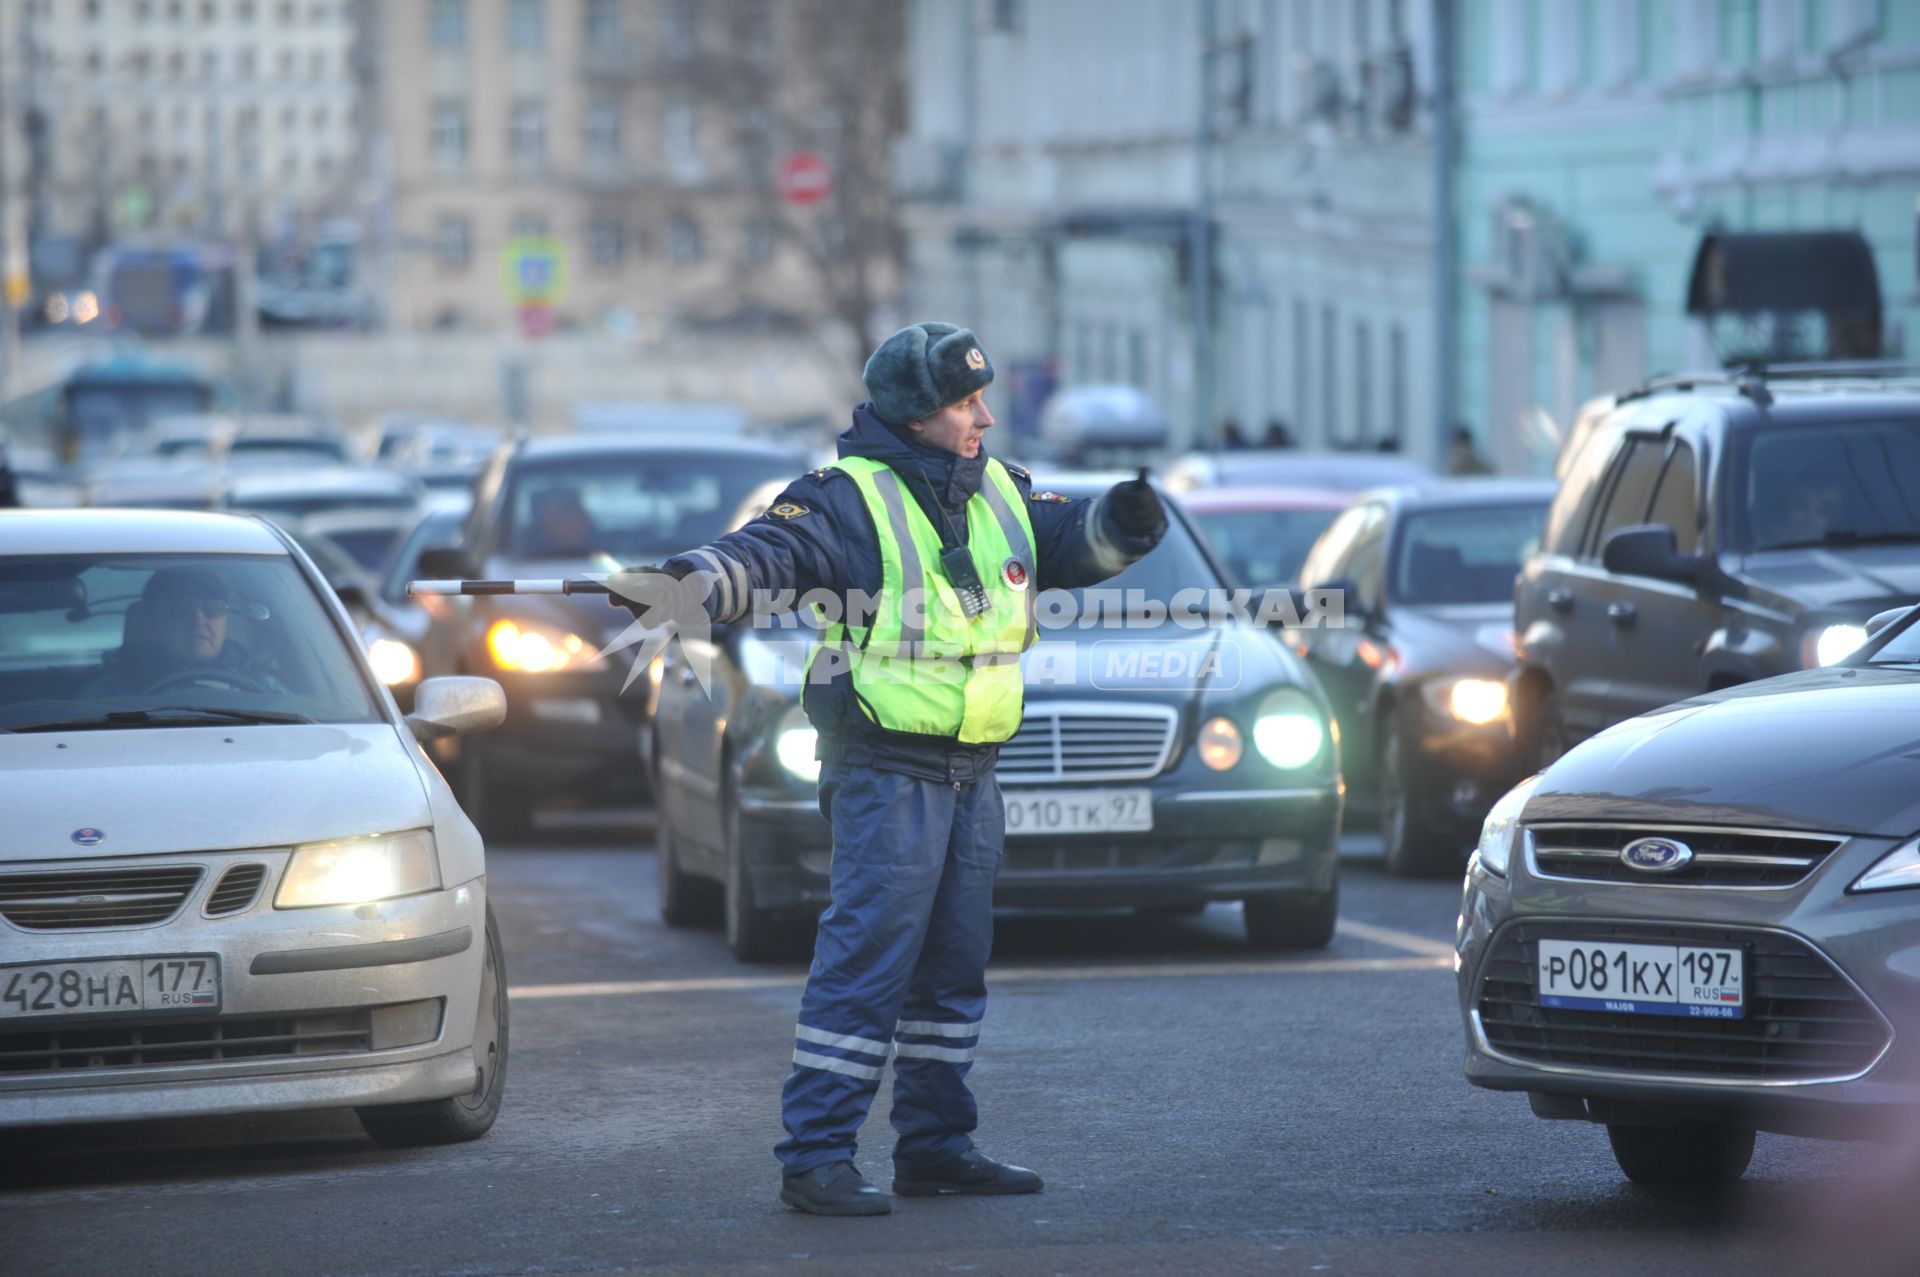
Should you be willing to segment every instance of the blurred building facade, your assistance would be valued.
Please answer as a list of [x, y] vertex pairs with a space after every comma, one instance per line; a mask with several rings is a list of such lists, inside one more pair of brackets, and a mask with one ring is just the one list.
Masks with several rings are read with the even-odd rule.
[[[389, 321], [403, 328], [541, 332], [549, 326], [656, 336], [673, 329], [798, 331], [829, 317], [864, 326], [899, 286], [891, 204], [862, 203], [869, 155], [883, 156], [899, 116], [900, 20], [897, 3], [757, 0], [422, 0], [374, 9], [380, 168]], [[784, 199], [780, 173], [795, 154], [819, 157], [832, 181], [811, 203]], [[551, 298], [530, 306], [514, 273], [529, 252], [548, 253], [561, 278]]]
[[1191, 5], [1142, 0], [909, 0], [909, 127], [895, 154], [912, 262], [911, 313], [964, 318], [988, 341], [1008, 383], [999, 401], [1020, 425], [1053, 385], [1121, 382], [1143, 389], [1166, 408], [1184, 445], [1207, 446], [1229, 421], [1254, 444], [1276, 423], [1304, 447], [1399, 446], [1428, 457], [1441, 447], [1433, 396], [1432, 50], [1428, 0], [1217, 0]]
[[[1871, 0], [1618, 0], [1462, 0], [1460, 10], [1462, 149], [1457, 200], [1463, 270], [1459, 316], [1463, 419], [1484, 432], [1503, 470], [1539, 469], [1586, 397], [1622, 389], [1654, 371], [1715, 366], [1727, 358], [1906, 352], [1920, 330], [1915, 251], [1920, 175], [1920, 6]], [[1872, 308], [1871, 332], [1844, 334], [1846, 308]], [[1870, 255], [1875, 280], [1861, 276], [1861, 243]]]

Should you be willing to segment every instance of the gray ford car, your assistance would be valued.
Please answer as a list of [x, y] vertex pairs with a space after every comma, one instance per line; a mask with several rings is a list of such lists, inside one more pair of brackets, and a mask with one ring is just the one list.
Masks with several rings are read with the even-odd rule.
[[1745, 1173], [1757, 1130], [1849, 1139], [1891, 1131], [1920, 1105], [1920, 813], [1913, 761], [1920, 734], [1920, 608], [1900, 614], [1843, 663], [1702, 695], [1620, 723], [1580, 745], [1494, 806], [1468, 869], [1456, 943], [1468, 1080], [1487, 1089], [1527, 1092], [1537, 1116], [1604, 1123], [1621, 1169], [1637, 1183], [1726, 1183]]

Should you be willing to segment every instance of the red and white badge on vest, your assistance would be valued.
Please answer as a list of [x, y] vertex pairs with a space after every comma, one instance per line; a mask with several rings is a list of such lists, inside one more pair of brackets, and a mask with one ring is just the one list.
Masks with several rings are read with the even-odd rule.
[[1029, 584], [1029, 573], [1027, 567], [1016, 557], [1009, 557], [1003, 565], [1002, 571], [1003, 581], [1010, 587], [1016, 590], [1025, 590]]

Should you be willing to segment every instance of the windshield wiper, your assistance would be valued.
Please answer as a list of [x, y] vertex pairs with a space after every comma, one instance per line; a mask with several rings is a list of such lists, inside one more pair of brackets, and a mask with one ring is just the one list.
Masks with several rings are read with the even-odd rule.
[[1875, 533], [1863, 533], [1852, 530], [1836, 530], [1819, 538], [1767, 545], [1757, 548], [1763, 551], [1811, 548], [1827, 548], [1879, 544], [1920, 543], [1920, 530], [1899, 531]]
[[109, 712], [95, 717], [44, 721], [2, 729], [15, 733], [79, 730], [107, 730], [130, 727], [161, 726], [198, 726], [234, 723], [249, 724], [311, 724], [316, 720], [300, 714], [275, 711], [251, 711], [215, 707], [163, 706], [147, 709]]

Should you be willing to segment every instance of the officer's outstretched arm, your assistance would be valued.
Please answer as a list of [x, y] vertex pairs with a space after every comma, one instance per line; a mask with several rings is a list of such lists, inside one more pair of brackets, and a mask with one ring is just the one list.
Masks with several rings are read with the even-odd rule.
[[847, 557], [841, 543], [846, 513], [835, 508], [825, 480], [817, 472], [791, 484], [762, 516], [706, 545], [669, 559], [663, 568], [678, 575], [701, 573], [712, 582], [706, 596], [706, 609], [715, 622], [735, 621], [750, 612], [756, 592], [775, 593], [844, 588], [843, 567]]
[[1031, 493], [1027, 507], [1035, 535], [1039, 585], [1042, 589], [1083, 587], [1107, 580], [1153, 549], [1165, 534], [1168, 519], [1158, 496], [1141, 472], [1141, 477], [1118, 484], [1096, 498], [1073, 500], [1045, 491]]

